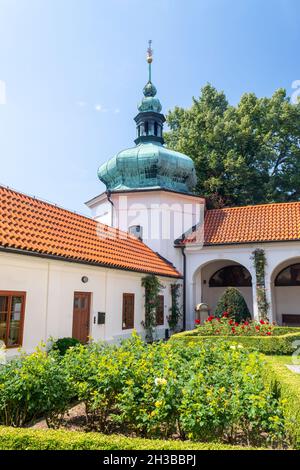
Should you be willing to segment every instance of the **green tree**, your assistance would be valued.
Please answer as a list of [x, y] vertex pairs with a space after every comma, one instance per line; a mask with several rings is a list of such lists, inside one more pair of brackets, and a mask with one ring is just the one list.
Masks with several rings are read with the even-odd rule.
[[217, 317], [221, 317], [226, 311], [232, 319], [239, 323], [244, 320], [248, 320], [251, 319], [251, 315], [245, 300], [243, 296], [238, 289], [232, 287], [228, 287], [224, 292], [218, 301], [214, 315]]
[[165, 134], [165, 139], [168, 146], [190, 156], [194, 161], [198, 179], [196, 191], [207, 198], [209, 207], [221, 207], [225, 205], [243, 205], [267, 202], [282, 202], [300, 199], [300, 104], [292, 104], [284, 89], [277, 90], [271, 98], [257, 98], [254, 93], [244, 94], [237, 106], [230, 106], [225, 95], [208, 84], [202, 90], [199, 98], [193, 98], [192, 106], [188, 109], [177, 107], [166, 116], [170, 131]]

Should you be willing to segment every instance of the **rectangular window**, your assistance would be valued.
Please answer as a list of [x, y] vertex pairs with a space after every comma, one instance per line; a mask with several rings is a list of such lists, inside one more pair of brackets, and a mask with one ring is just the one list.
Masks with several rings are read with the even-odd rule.
[[25, 299], [26, 295], [25, 292], [14, 292], [0, 291], [0, 340], [4, 342], [7, 348], [18, 347], [22, 345], [22, 341], [25, 307]]
[[164, 325], [164, 297], [163, 295], [159, 295], [158, 298], [158, 306], [156, 312], [156, 323], [158, 326], [163, 325]]
[[123, 296], [123, 302], [122, 323], [122, 329], [133, 329], [134, 327], [134, 304], [135, 296], [134, 294], [124, 293]]

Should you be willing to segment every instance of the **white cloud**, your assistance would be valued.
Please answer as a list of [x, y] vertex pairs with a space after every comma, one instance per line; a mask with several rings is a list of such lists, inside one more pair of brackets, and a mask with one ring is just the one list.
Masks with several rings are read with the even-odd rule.
[[79, 107], [85, 107], [87, 104], [87, 102], [83, 101], [78, 101], [77, 104]]
[[292, 89], [296, 90], [292, 93], [291, 102], [294, 104], [296, 104], [300, 102], [300, 80], [294, 80], [292, 84]]
[[100, 104], [95, 104], [94, 109], [98, 112], [106, 112], [109, 110], [105, 108]]
[[120, 109], [118, 108], [117, 107], [114, 111], [115, 115], [116, 114], [120, 113]]
[[5, 105], [6, 103], [6, 85], [5, 81], [1, 80], [0, 81], [0, 105]]

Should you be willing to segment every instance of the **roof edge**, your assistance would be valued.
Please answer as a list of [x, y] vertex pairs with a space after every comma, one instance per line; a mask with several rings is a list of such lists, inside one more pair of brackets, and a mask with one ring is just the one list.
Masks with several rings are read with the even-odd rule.
[[[16, 254], [41, 258], [67, 262], [84, 265], [118, 270], [123, 271], [127, 271], [142, 274], [153, 274], [157, 276], [169, 278], [179, 279], [183, 278], [182, 274], [174, 267], [173, 269], [179, 274], [177, 275], [168, 274], [164, 274], [154, 271], [149, 271], [127, 268], [118, 266], [111, 264], [107, 264], [81, 260], [73, 258], [65, 257], [56, 255], [52, 255], [44, 253], [40, 253], [35, 251], [23, 250], [14, 248], [6, 247], [0, 244], [0, 252], [7, 253]], [[170, 264], [165, 261], [170, 266]]]

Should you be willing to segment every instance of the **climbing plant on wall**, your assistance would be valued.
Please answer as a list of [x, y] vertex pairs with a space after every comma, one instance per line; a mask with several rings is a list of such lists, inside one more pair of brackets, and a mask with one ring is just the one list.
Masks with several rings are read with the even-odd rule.
[[267, 300], [266, 294], [265, 279], [265, 268], [267, 263], [266, 260], [265, 251], [262, 249], [257, 249], [252, 253], [252, 257], [254, 264], [256, 275], [256, 287], [258, 310], [260, 319], [265, 320], [269, 319], [268, 318], [269, 304]]
[[170, 314], [167, 319], [168, 321], [169, 326], [172, 331], [175, 331], [178, 325], [178, 323], [182, 316], [182, 313], [179, 300], [181, 295], [181, 286], [182, 285], [174, 283], [176, 284], [171, 284], [170, 289], [171, 287], [171, 306], [169, 310]]
[[145, 320], [141, 323], [145, 329], [145, 335], [146, 341], [151, 342], [153, 341], [156, 324], [156, 314], [159, 303], [159, 295], [160, 291], [163, 287], [158, 278], [154, 275], [148, 275], [142, 278], [142, 285], [145, 289]]

